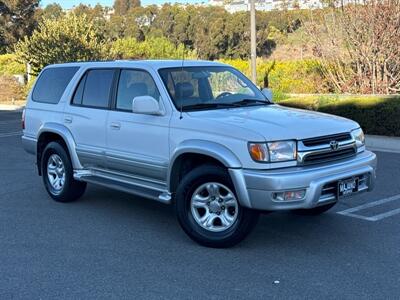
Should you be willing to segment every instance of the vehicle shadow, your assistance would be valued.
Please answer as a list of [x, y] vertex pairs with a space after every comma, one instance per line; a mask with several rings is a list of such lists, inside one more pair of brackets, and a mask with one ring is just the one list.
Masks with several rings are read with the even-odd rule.
[[[261, 214], [259, 222], [252, 234], [244, 241], [235, 247], [219, 251], [231, 251], [256, 248], [280, 251], [284, 249], [298, 249], [299, 245], [310, 245], [310, 251], [324, 251], [341, 244], [343, 247], [343, 241], [349, 240], [349, 246], [354, 238], [354, 233], [348, 222], [344, 221], [345, 217], [335, 214], [334, 209], [320, 216], [300, 216], [290, 212], [277, 212], [265, 214]], [[190, 248], [198, 246], [189, 239], [180, 228], [175, 216], [172, 206], [164, 204], [121, 192], [111, 190], [89, 184], [88, 190], [82, 199], [73, 205], [84, 206], [97, 214], [106, 215], [108, 219], [125, 226], [140, 227], [145, 227], [147, 232], [153, 231], [161, 243], [167, 246], [167, 242], [175, 242]], [[307, 246], [300, 251], [306, 250]]]

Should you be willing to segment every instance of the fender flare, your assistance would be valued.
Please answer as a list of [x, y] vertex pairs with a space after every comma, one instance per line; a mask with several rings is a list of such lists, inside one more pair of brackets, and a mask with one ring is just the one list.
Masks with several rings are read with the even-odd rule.
[[48, 133], [48, 132], [57, 134], [61, 136], [67, 146], [71, 160], [71, 164], [72, 162], [73, 169], [83, 169], [76, 152], [76, 144], [74, 139], [69, 129], [66, 127], [60, 124], [52, 122], [47, 122], [49, 123], [44, 123], [40, 128], [37, 135], [37, 141], [39, 141], [39, 139], [42, 133]]
[[172, 174], [176, 160], [182, 155], [187, 153], [196, 154], [200, 154], [212, 157], [222, 163], [227, 168], [232, 181], [237, 193], [239, 202], [245, 207], [251, 208], [251, 204], [242, 170], [242, 165], [239, 159], [230, 149], [223, 145], [215, 142], [200, 140], [187, 140], [178, 145], [172, 155], [168, 170], [167, 181], [168, 191], [172, 192], [172, 180], [173, 182]]

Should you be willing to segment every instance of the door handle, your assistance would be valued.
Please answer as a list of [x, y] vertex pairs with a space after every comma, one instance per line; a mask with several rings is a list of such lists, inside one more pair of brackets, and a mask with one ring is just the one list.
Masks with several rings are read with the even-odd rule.
[[67, 116], [64, 118], [64, 122], [67, 123], [72, 123], [72, 117], [71, 116]]
[[120, 123], [112, 122], [110, 125], [111, 128], [117, 130], [119, 130], [121, 128], [121, 124]]

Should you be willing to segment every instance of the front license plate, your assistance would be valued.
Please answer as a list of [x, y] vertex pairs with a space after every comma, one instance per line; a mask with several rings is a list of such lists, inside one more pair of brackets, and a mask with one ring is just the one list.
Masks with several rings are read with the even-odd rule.
[[352, 195], [353, 194], [358, 192], [358, 182], [359, 182], [358, 178], [354, 177], [354, 178], [347, 179], [339, 181], [338, 184], [338, 190], [337, 188], [339, 198], [343, 197], [347, 197]]

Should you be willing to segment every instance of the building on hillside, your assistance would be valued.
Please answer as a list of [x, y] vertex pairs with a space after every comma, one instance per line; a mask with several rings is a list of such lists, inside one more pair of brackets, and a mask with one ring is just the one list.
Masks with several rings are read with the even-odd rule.
[[[313, 9], [322, 7], [321, 0], [255, 0], [255, 4], [256, 10], [262, 11], [266, 11], [286, 9]], [[209, 0], [209, 5], [214, 6], [222, 6], [228, 11], [232, 13], [240, 11], [250, 11], [250, 0]]]

